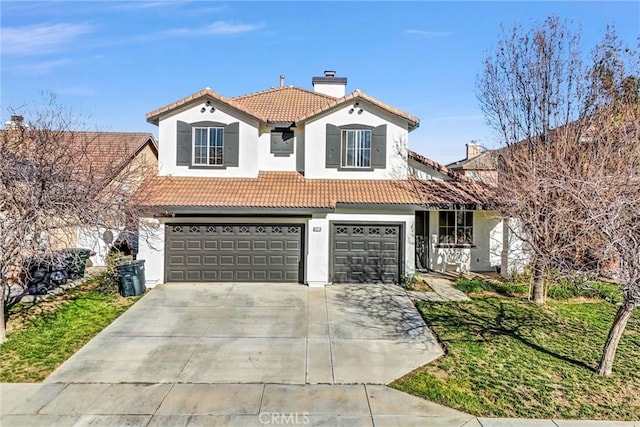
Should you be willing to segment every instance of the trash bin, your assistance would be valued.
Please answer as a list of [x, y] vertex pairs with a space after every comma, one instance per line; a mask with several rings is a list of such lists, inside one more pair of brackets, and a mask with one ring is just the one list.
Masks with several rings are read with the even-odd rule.
[[66, 283], [69, 275], [65, 259], [61, 256], [60, 252], [54, 252], [50, 254], [34, 256], [29, 258], [25, 261], [24, 267], [26, 283], [25, 284], [29, 294], [33, 294], [44, 295], [49, 291]]
[[65, 261], [67, 265], [68, 273], [70, 279], [75, 280], [84, 277], [86, 267], [86, 263], [90, 256], [92, 252], [88, 249], [78, 248], [70, 248], [65, 251]]
[[121, 295], [126, 297], [131, 296], [135, 296], [143, 294], [146, 291], [144, 265], [145, 260], [137, 260], [117, 265], [115, 269], [119, 279], [119, 290]]

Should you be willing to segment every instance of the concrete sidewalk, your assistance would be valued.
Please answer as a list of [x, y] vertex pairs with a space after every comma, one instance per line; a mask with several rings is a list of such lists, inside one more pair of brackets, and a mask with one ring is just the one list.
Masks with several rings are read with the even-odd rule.
[[0, 423], [3, 427], [42, 426], [171, 426], [258, 426], [281, 425], [320, 426], [364, 426], [505, 427], [509, 426], [546, 427], [600, 426], [605, 427], [639, 427], [640, 423], [567, 420], [479, 419], [443, 406], [408, 395], [381, 385], [311, 385], [255, 384], [4, 384], [0, 385]]

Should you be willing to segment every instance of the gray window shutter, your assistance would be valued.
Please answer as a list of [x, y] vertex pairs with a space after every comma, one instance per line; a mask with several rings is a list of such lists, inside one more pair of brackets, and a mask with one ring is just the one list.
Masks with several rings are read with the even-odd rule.
[[386, 151], [387, 139], [386, 137], [387, 125], [382, 125], [374, 128], [372, 132], [372, 168], [386, 168]]
[[224, 131], [224, 151], [223, 162], [225, 166], [229, 166], [231, 167], [239, 165], [239, 122], [235, 122], [225, 126]]
[[176, 148], [177, 146], [176, 165], [183, 166], [190, 166], [192, 161], [192, 134], [191, 125], [182, 121], [178, 121], [177, 125]]
[[326, 128], [326, 168], [340, 168], [341, 137], [340, 129], [336, 126], [327, 123]]
[[294, 132], [288, 129], [276, 129], [271, 132], [271, 153], [285, 155], [294, 153]]

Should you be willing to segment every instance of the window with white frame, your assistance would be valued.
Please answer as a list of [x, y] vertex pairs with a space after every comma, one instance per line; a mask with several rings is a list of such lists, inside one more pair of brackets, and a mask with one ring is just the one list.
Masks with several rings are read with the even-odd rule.
[[341, 134], [342, 142], [342, 158], [341, 165], [345, 168], [371, 168], [371, 130], [359, 129], [343, 129]]
[[197, 127], [193, 129], [193, 165], [202, 165], [206, 166], [213, 165], [223, 165], [223, 142], [224, 128], [220, 127]]
[[473, 211], [440, 211], [439, 216], [439, 238], [438, 242], [441, 244], [462, 245], [473, 245]]

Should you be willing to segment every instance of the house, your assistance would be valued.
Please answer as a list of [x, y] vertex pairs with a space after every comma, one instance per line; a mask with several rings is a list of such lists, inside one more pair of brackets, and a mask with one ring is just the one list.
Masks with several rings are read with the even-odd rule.
[[[120, 193], [134, 193], [147, 177], [155, 175], [158, 165], [158, 144], [152, 133], [140, 132], [75, 132], [75, 137], [87, 141], [89, 148], [86, 152], [86, 159], [93, 167], [92, 174], [102, 174], [108, 172], [111, 177], [109, 185], [117, 185], [122, 187], [124, 191], [116, 191]], [[71, 239], [65, 242], [66, 247], [81, 247], [90, 249], [96, 254], [91, 257], [92, 264], [96, 266], [104, 266], [110, 250], [114, 247], [119, 250], [126, 247], [135, 253], [137, 224], [123, 217], [122, 222], [109, 229], [102, 227], [98, 229], [76, 227], [72, 228]]]
[[485, 190], [483, 186], [408, 149], [409, 133], [419, 126], [419, 119], [358, 90], [346, 94], [347, 79], [330, 71], [312, 79], [313, 90], [283, 85], [256, 93], [229, 98], [207, 88], [146, 114], [147, 121], [159, 127], [158, 174], [149, 184], [152, 193], [144, 200], [150, 216], [141, 220], [149, 235], [140, 241], [139, 257], [146, 260], [146, 283], [218, 281], [297, 282], [315, 286], [337, 283], [397, 282], [417, 269], [492, 270], [502, 262], [502, 222], [493, 211], [484, 210]]
[[[46, 140], [49, 145], [62, 148], [52, 155], [71, 159], [63, 160], [66, 170], [85, 181], [94, 183], [105, 197], [115, 194], [121, 195], [135, 192], [148, 174], [156, 175], [157, 165], [157, 142], [151, 133], [116, 132], [96, 132], [74, 131], [32, 127], [25, 122], [22, 116], [14, 115], [4, 126], [3, 135], [10, 147], [9, 153], [23, 153]], [[128, 236], [125, 240], [124, 235], [128, 233], [134, 234], [137, 224], [124, 218], [109, 229], [96, 227], [92, 228], [69, 225], [66, 219], [60, 218], [59, 225], [54, 222], [47, 225], [47, 230], [38, 237], [42, 244], [52, 249], [79, 247], [91, 249], [95, 254], [91, 258], [92, 265], [105, 265], [107, 255], [112, 246], [129, 244], [135, 241]], [[28, 161], [24, 168], [29, 168]], [[112, 190], [117, 187], [118, 191]]]
[[472, 141], [466, 145], [466, 158], [447, 165], [448, 168], [469, 178], [478, 180], [487, 183], [494, 183], [497, 178], [497, 161], [496, 150], [485, 150], [482, 145]]

